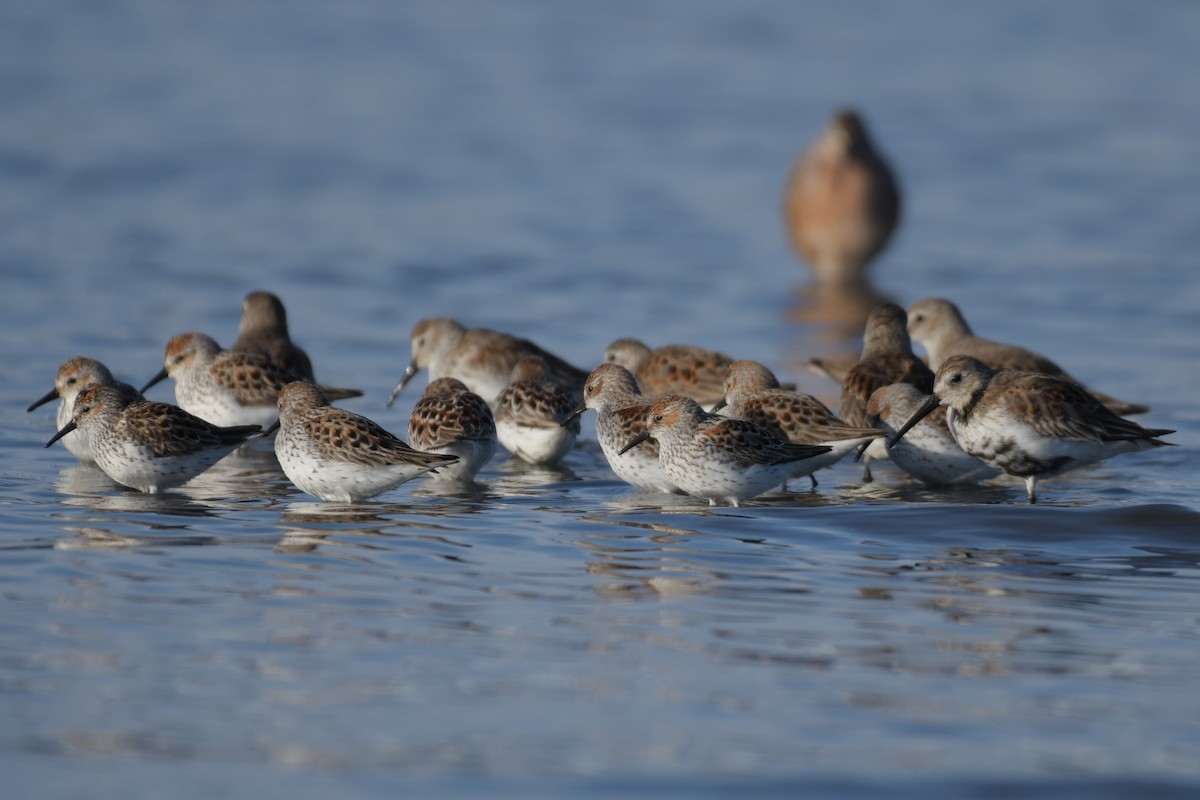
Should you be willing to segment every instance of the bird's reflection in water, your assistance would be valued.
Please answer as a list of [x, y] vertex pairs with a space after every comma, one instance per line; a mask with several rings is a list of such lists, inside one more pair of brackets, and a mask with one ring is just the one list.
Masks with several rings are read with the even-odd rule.
[[[61, 470], [55, 482], [55, 489], [60, 493], [66, 495], [75, 495], [85, 497], [93, 497], [101, 494], [125, 490], [122, 486], [114, 481], [95, 464], [87, 463], [77, 463]], [[71, 503], [71, 497], [64, 502]]]
[[122, 533], [111, 529], [94, 526], [68, 526], [63, 529], [70, 535], [55, 541], [52, 547], [59, 550], [115, 550], [138, 547], [154, 547], [201, 546], [217, 544], [219, 540], [213, 536], [189, 534], [183, 535], [172, 533], [163, 535]]
[[794, 293], [794, 302], [789, 312], [789, 319], [793, 322], [813, 327], [814, 333], [814, 343], [825, 347], [839, 346], [843, 349], [858, 349], [868, 316], [871, 310], [881, 303], [896, 302], [893, 298], [881, 292], [871, 282], [859, 282], [844, 285], [812, 283], [799, 286]]
[[717, 573], [694, 562], [688, 555], [693, 551], [689, 544], [691, 538], [702, 535], [697, 531], [665, 523], [622, 520], [599, 514], [584, 518], [612, 525], [635, 529], [635, 533], [610, 532], [580, 539], [578, 543], [589, 551], [587, 574], [608, 579], [594, 583], [593, 589], [599, 595], [612, 598], [629, 598], [649, 594], [660, 597], [709, 593], [720, 579]]
[[410, 491], [413, 497], [443, 498], [470, 501], [478, 503], [496, 496], [490, 492], [490, 487], [476, 481], [463, 481], [451, 478], [442, 478], [434, 476], [412, 484]]
[[275, 501], [292, 495], [297, 491], [281, 470], [273, 450], [265, 449], [261, 445], [254, 447], [244, 447], [223, 459], [211, 468], [179, 487], [180, 491], [197, 500], [227, 507], [240, 503], [271, 500]]
[[814, 373], [822, 377], [800, 382], [802, 391], [810, 392], [836, 409], [842, 382], [846, 374], [859, 360], [867, 317], [872, 309], [881, 303], [892, 300], [868, 283], [837, 285], [812, 283], [797, 287], [794, 293], [795, 301], [788, 314], [789, 320], [799, 326], [790, 360], [796, 374]]
[[[793, 482], [795, 488], [784, 490], [776, 488], [742, 503], [740, 507], [725, 505], [710, 506], [707, 500], [687, 495], [632, 490], [627, 493], [599, 500], [603, 514], [639, 512], [650, 511], [663, 514], [718, 515], [727, 517], [752, 516], [752, 509], [757, 506], [826, 506], [842, 504], [837, 494], [812, 488], [806, 478], [801, 482]], [[586, 515], [585, 520], [595, 515]]]
[[[55, 486], [64, 494], [61, 502], [66, 506], [100, 514], [151, 514], [164, 516], [207, 517], [217, 516], [217, 510], [205, 502], [196, 502], [178, 488], [155, 494], [143, 493], [117, 484], [96, 467], [80, 465], [64, 470]], [[97, 521], [93, 517], [85, 515], [75, 521]], [[164, 528], [182, 527], [163, 524]]]
[[545, 495], [550, 492], [565, 493], [571, 488], [565, 484], [578, 483], [580, 479], [574, 471], [560, 463], [554, 466], [533, 465], [516, 458], [511, 458], [499, 465], [497, 477], [491, 483], [491, 490], [500, 497]]
[[[405, 539], [435, 544], [439, 550], [469, 548], [471, 544], [461, 539], [462, 529], [453, 520], [480, 513], [488, 507], [469, 493], [467, 497], [442, 499], [431, 502], [403, 503], [367, 502], [350, 504], [298, 501], [290, 504], [282, 510], [279, 520], [283, 534], [275, 549], [277, 553], [312, 553], [324, 544], [331, 544], [330, 537], [335, 537], [339, 546], [345, 546], [351, 539], [355, 540], [351, 546], [360, 550], [387, 549], [396, 546], [396, 541]], [[388, 539], [390, 543], [370, 541], [373, 539]], [[452, 552], [448, 555], [443, 552], [442, 557], [455, 558]]]
[[273, 549], [275, 554], [302, 554], [313, 553], [330, 537], [331, 533], [303, 528], [285, 528], [280, 539]]
[[[744, 599], [761, 608], [764, 575], [768, 574], [780, 602], [790, 605], [798, 593], [808, 593], [808, 586], [777, 576], [777, 552], [789, 546], [760, 535], [747, 535], [747, 528], [735, 518], [746, 509], [717, 509], [718, 513], [710, 513], [705, 506], [688, 510], [692, 525], [674, 511], [644, 507], [631, 502], [624, 507], [610, 508], [580, 517], [580, 521], [597, 524], [597, 532], [581, 535], [575, 543], [588, 553], [586, 573], [594, 578], [592, 590], [603, 597], [629, 600], [715, 594], [728, 599]], [[642, 494], [629, 498], [686, 502], [694, 498], [664, 495]]]

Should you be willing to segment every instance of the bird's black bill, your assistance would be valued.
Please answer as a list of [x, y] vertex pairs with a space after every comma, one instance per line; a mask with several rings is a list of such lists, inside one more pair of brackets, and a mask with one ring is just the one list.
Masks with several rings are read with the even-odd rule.
[[166, 379], [168, 377], [168, 373], [165, 367], [164, 367], [149, 380], [139, 391], [144, 394], [150, 388]]
[[888, 440], [887, 445], [888, 449], [894, 447], [902, 437], [925, 417], [939, 406], [941, 400], [936, 396], [932, 396], [923, 403], [906, 423]]
[[648, 431], [643, 431], [628, 443], [620, 450], [618, 451], [618, 455], [622, 455], [634, 447], [649, 439], [650, 435]]
[[724, 408], [728, 405], [727, 399], [723, 397], [712, 407], [711, 411], [714, 413]]
[[387, 406], [391, 407], [396, 399], [405, 387], [418, 372], [419, 368], [414, 360], [407, 366], [403, 376], [391, 393], [387, 402]]
[[74, 421], [70, 421], [49, 440], [44, 446], [44, 447], [48, 448], [57, 441], [66, 435], [77, 429], [77, 425]]
[[27, 408], [27, 412], [31, 412], [35, 409], [59, 397], [56, 387], [55, 388], [33, 403]]
[[583, 414], [587, 409], [586, 405], [582, 404], [571, 411], [569, 415], [563, 419], [559, 426], [566, 427], [571, 422]]
[[276, 419], [269, 427], [262, 431], [261, 436], [264, 438], [268, 437], [275, 433], [280, 427], [280, 420]]

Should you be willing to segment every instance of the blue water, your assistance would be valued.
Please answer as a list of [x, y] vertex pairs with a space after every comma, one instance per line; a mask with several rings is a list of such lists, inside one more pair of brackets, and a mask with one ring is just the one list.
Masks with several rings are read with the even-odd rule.
[[[1102, 797], [1189, 796], [1200, 791], [1200, 411], [1200, 224], [1200, 9], [1184, 3], [839, 4], [676, 2], [582, 4], [446, 2], [72, 2], [0, 3], [0, 368], [0, 603], [0, 769], [13, 796], [68, 797], [590, 796]], [[780, 230], [778, 202], [789, 159], [847, 102], [860, 107], [899, 175], [907, 198], [901, 232], [874, 269], [878, 291], [905, 304], [934, 293], [956, 300], [979, 333], [1045, 351], [1093, 387], [1155, 407], [1142, 423], [1176, 430], [1173, 447], [1128, 456], [1045, 483], [1035, 508], [1010, 481], [961, 492], [922, 491], [886, 464], [866, 487], [853, 463], [825, 473], [818, 490], [715, 511], [686, 498], [637, 495], [614, 479], [590, 433], [559, 471], [531, 470], [497, 457], [476, 493], [445, 498], [414, 482], [361, 507], [325, 506], [295, 491], [267, 453], [228, 461], [179, 490], [153, 497], [123, 491], [55, 446], [51, 407], [25, 414], [67, 357], [86, 353], [139, 385], [158, 369], [167, 338], [193, 328], [232, 342], [244, 293], [263, 287], [280, 294], [323, 382], [366, 390], [345, 406], [402, 432], [417, 391], [383, 402], [408, 361], [408, 328], [434, 313], [529, 336], [585, 368], [619, 335], [698, 344], [763, 361], [804, 389], [832, 399], [837, 387], [802, 368], [809, 357], [858, 347], [814, 300]]]

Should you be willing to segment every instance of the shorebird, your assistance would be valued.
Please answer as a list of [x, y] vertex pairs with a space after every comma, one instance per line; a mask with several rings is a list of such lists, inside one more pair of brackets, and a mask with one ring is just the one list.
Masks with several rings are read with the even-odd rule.
[[1149, 412], [1149, 406], [1124, 402], [1085, 387], [1048, 358], [1027, 349], [997, 342], [974, 335], [957, 306], [943, 298], [929, 297], [916, 302], [908, 309], [908, 329], [912, 339], [923, 346], [929, 355], [930, 368], [935, 370], [951, 355], [967, 355], [978, 359], [993, 369], [1011, 369], [1043, 373], [1064, 378], [1081, 386], [1117, 415], [1129, 415]]
[[793, 247], [811, 267], [818, 283], [843, 285], [863, 282], [868, 264], [887, 244], [899, 220], [901, 205], [900, 191], [890, 168], [874, 147], [860, 115], [851, 110], [841, 110], [834, 114], [827, 128], [817, 141], [797, 158], [791, 169], [784, 197], [784, 220]]
[[[938, 407], [907, 432], [889, 452], [892, 460], [902, 471], [929, 486], [941, 486], [970, 484], [998, 476], [999, 472], [963, 450], [956, 442], [948, 426], [946, 407]], [[897, 383], [877, 389], [872, 395], [868, 407], [869, 418], [878, 429], [889, 437], [895, 434], [930, 397], [910, 384]]]
[[417, 450], [458, 456], [458, 462], [441, 468], [432, 474], [437, 478], [469, 483], [494, 455], [497, 448], [497, 432], [491, 409], [484, 400], [455, 378], [444, 377], [431, 382], [411, 413], [408, 429], [409, 444]]
[[605, 362], [599, 365], [593, 370], [585, 383], [583, 401], [567, 418], [572, 421], [589, 409], [597, 411], [596, 433], [603, 452], [611, 468], [617, 477], [639, 489], [673, 494], [680, 491], [669, 479], [659, 459], [658, 443], [650, 438], [641, 446], [620, 453], [623, 446], [646, 430], [648, 414], [654, 400], [640, 395], [636, 380], [629, 370], [618, 364]]
[[324, 501], [351, 503], [371, 498], [441, 466], [451, 465], [458, 460], [457, 456], [422, 452], [412, 448], [371, 420], [343, 409], [333, 407], [319, 387], [306, 382], [291, 382], [278, 394], [278, 435], [275, 442], [275, 451], [284, 474], [301, 490]]
[[[222, 350], [215, 340], [203, 334], [194, 332], [175, 335], [167, 344], [164, 355], [164, 367], [141, 388], [144, 392], [168, 377], [174, 378], [176, 400], [180, 407], [216, 425], [258, 424], [263, 427], [270, 427], [278, 417], [277, 398], [282, 388], [295, 379], [262, 356]], [[332, 400], [361, 396], [360, 390], [321, 387], [324, 394]]]
[[808, 475], [814, 487], [818, 484], [813, 474], [816, 470], [833, 465], [851, 452], [884, 435], [874, 428], [850, 425], [839, 418], [814, 396], [780, 388], [777, 377], [764, 365], [750, 360], [739, 360], [729, 366], [725, 379], [724, 399], [714, 410], [726, 409], [729, 416], [750, 421], [786, 440], [798, 444], [824, 444], [831, 448], [828, 453], [803, 460], [791, 477]]
[[[92, 383], [109, 386], [117, 390], [122, 401], [126, 404], [145, 398], [133, 386], [116, 380], [106, 366], [95, 359], [77, 356], [61, 364], [56, 374], [54, 388], [26, 409], [30, 412], [56, 398], [60, 400], [56, 412], [56, 430], [61, 430], [72, 420], [74, 401], [81, 390]], [[87, 433], [81, 429], [77, 429], [60, 439], [67, 450], [83, 462], [95, 462]]]
[[278, 297], [267, 291], [255, 291], [245, 295], [238, 337], [230, 348], [231, 352], [253, 353], [264, 357], [297, 380], [316, 382], [311, 361], [304, 350], [292, 342], [289, 334], [286, 310]]
[[734, 359], [720, 352], [689, 345], [674, 344], [652, 349], [637, 339], [623, 338], [610, 343], [604, 354], [604, 361], [625, 367], [635, 376], [641, 391], [650, 396], [661, 396], [667, 394], [679, 394], [691, 397], [704, 407], [710, 407], [722, 399], [725, 371]]
[[[864, 427], [871, 427], [867, 408], [871, 395], [876, 389], [895, 383], [910, 383], [924, 393], [932, 392], [934, 374], [912, 351], [906, 327], [906, 312], [897, 305], [888, 303], [877, 306], [870, 314], [864, 335], [864, 347], [858, 363], [849, 370], [843, 380], [839, 416], [849, 424]], [[865, 451], [864, 480], [871, 481], [870, 460], [889, 458], [881, 440], [869, 445]]]
[[142, 492], [152, 493], [184, 483], [207, 469], [262, 430], [258, 425], [226, 427], [215, 426], [175, 406], [141, 400], [130, 402], [118, 388], [92, 383], [77, 394], [71, 420], [46, 443], [46, 447], [77, 429], [87, 433], [95, 463], [115, 482]]
[[920, 406], [888, 442], [892, 447], [925, 416], [941, 405], [947, 406], [947, 424], [961, 448], [998, 471], [1024, 479], [1029, 503], [1036, 503], [1036, 486], [1038, 478], [1053, 476], [1127, 452], [1137, 451], [1172, 444], [1156, 438], [1175, 432], [1167, 429], [1148, 429], [1114, 414], [1076, 383], [1058, 376], [1006, 369], [994, 370], [971, 356], [957, 355], [947, 358], [939, 368], [932, 397]]
[[468, 329], [455, 320], [443, 317], [421, 319], [411, 330], [412, 359], [388, 400], [389, 407], [408, 383], [422, 369], [428, 369], [430, 382], [441, 377], [454, 377], [462, 381], [469, 389], [485, 399], [495, 410], [495, 398], [508, 385], [513, 368], [522, 357], [533, 355], [543, 358], [552, 380], [568, 389], [577, 400], [588, 374], [531, 342], [505, 333], [480, 328]]
[[527, 356], [520, 359], [513, 369], [510, 382], [497, 397], [495, 416], [497, 436], [501, 444], [514, 455], [529, 463], [549, 466], [557, 463], [571, 450], [581, 429], [578, 419], [569, 419], [575, 404], [567, 389], [551, 380], [545, 362], [538, 356]]
[[649, 411], [646, 430], [628, 442], [620, 452], [625, 452], [651, 438], [659, 443], [659, 458], [670, 481], [686, 494], [707, 499], [711, 506], [723, 501], [735, 506], [784, 482], [799, 467], [797, 462], [827, 453], [832, 448], [821, 445], [800, 445], [782, 440], [751, 422], [723, 417], [705, 412], [694, 399], [678, 395], [669, 395], [656, 401]]

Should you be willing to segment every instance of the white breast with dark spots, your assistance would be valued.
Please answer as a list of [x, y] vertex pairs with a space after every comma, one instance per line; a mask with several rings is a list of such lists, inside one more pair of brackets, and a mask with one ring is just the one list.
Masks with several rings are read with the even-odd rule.
[[955, 439], [964, 450], [996, 469], [1013, 476], [1052, 475], [1068, 470], [1079, 463], [1096, 460], [1093, 453], [1096, 449], [1094, 443], [1041, 435], [1031, 427], [1006, 412], [972, 416], [965, 425], [954, 409], [949, 409], [947, 421]]
[[648, 442], [639, 445], [618, 456], [618, 452], [633, 437], [608, 414], [601, 412], [597, 418], [596, 426], [597, 436], [610, 467], [620, 479], [640, 489], [670, 493], [677, 490], [669, 478], [658, 457]]

